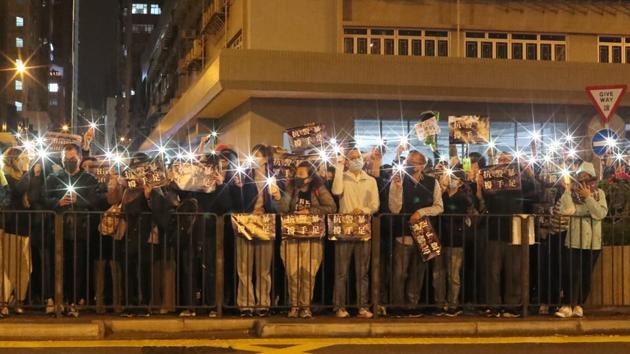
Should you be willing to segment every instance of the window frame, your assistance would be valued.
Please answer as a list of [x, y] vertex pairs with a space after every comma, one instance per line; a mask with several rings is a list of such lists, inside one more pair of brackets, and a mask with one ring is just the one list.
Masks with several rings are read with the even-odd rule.
[[[404, 56], [433, 56], [448, 57], [450, 53], [450, 44], [451, 32], [447, 30], [428, 30], [412, 28], [357, 27], [353, 26], [343, 28], [343, 35], [342, 39], [343, 43], [342, 53], [347, 54], [360, 54], [381, 55]], [[366, 45], [365, 52], [363, 49], [363, 45]], [[433, 55], [426, 55], [431, 52]], [[390, 48], [394, 50], [387, 50]]]

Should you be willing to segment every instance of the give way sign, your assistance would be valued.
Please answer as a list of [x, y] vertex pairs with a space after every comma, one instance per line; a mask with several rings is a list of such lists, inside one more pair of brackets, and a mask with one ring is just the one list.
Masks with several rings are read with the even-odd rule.
[[585, 88], [589, 96], [599, 113], [604, 124], [608, 124], [608, 123], [618, 107], [622, 97], [627, 89], [627, 85], [609, 85], [605, 86], [590, 86]]

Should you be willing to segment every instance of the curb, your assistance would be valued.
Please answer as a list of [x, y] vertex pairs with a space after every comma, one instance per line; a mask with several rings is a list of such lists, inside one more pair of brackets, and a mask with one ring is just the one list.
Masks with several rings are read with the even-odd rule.
[[4, 323], [0, 324], [0, 339], [7, 340], [46, 339], [57, 340], [61, 338], [68, 339], [103, 339], [105, 335], [105, 327], [102, 321], [98, 321], [102, 323], [87, 323], [73, 324], [69, 323], [57, 324], [16, 323]]

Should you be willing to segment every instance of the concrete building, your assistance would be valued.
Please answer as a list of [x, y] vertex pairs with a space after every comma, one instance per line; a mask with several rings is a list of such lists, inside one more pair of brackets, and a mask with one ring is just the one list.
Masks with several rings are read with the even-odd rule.
[[[585, 91], [588, 85], [628, 84], [630, 80], [630, 1], [601, 1], [383, 0], [198, 0], [178, 2], [153, 39], [151, 54], [145, 57], [142, 77], [150, 131], [141, 148], [151, 149], [152, 142], [174, 136], [183, 141], [188, 137], [207, 133], [212, 126], [220, 131], [219, 141], [245, 149], [259, 142], [283, 146], [283, 130], [309, 122], [325, 122], [330, 134], [349, 133], [366, 147], [382, 137], [396, 145], [401, 135], [414, 139], [413, 127], [420, 113], [427, 110], [440, 111], [443, 125], [449, 115], [488, 115], [491, 121], [491, 133], [499, 145], [513, 147], [526, 145], [528, 131], [539, 128], [546, 137], [569, 130], [582, 137], [601, 125]], [[621, 103], [613, 128], [624, 130], [624, 121], [619, 117], [630, 118], [630, 98]], [[448, 149], [447, 133], [440, 136], [440, 150]]]

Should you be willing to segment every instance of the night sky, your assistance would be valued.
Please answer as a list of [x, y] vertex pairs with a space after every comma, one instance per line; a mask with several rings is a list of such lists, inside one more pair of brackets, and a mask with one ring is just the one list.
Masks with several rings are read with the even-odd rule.
[[118, 12], [119, 4], [118, 0], [81, 0], [79, 17], [80, 25], [79, 68], [79, 100], [85, 103], [86, 107], [104, 110], [104, 103], [106, 98], [114, 95], [116, 90], [116, 73], [118, 26]]

